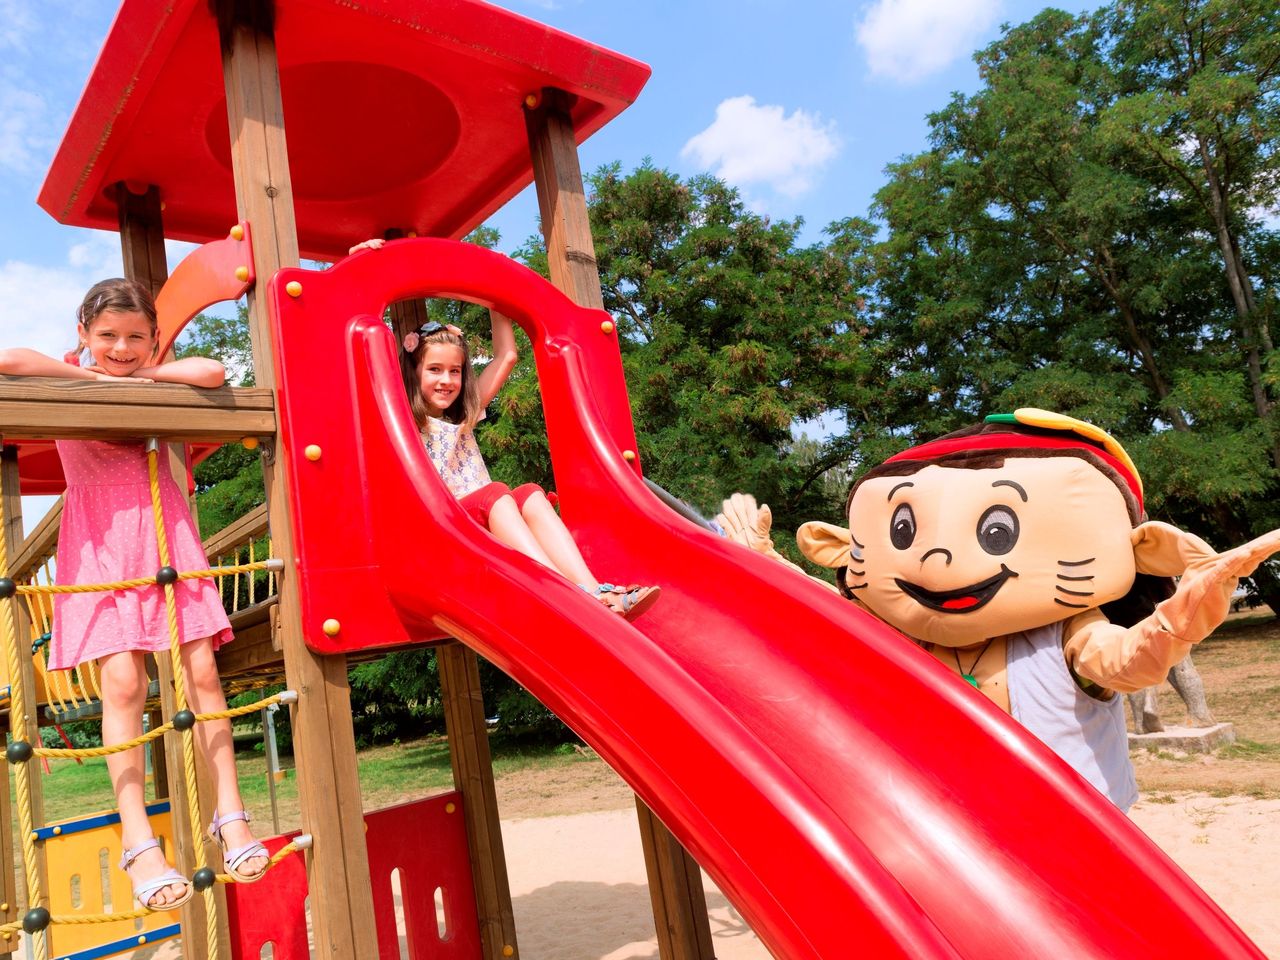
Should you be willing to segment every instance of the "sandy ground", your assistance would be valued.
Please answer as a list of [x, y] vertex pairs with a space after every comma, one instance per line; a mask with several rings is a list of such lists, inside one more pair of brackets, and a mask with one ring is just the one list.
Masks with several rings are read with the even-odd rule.
[[[503, 822], [521, 954], [526, 960], [658, 960], [635, 813], [631, 809]], [[1173, 802], [1139, 802], [1132, 811], [1132, 819], [1223, 907], [1268, 956], [1280, 959], [1280, 801], [1190, 794], [1173, 798]], [[713, 884], [704, 877], [717, 960], [767, 960], [770, 956]]]
[[[513, 819], [502, 822], [521, 956], [526, 960], [659, 960], [635, 813], [631, 808]], [[1192, 794], [1158, 795], [1159, 800], [1142, 800], [1132, 811], [1133, 820], [1223, 907], [1269, 957], [1280, 958], [1280, 801]], [[767, 960], [771, 956], [710, 881], [705, 883], [717, 960]], [[133, 954], [134, 960], [180, 960], [180, 949], [172, 942]]]
[[1257, 800], [1241, 797], [1214, 797], [1204, 794], [1174, 794], [1170, 802], [1141, 801], [1131, 810], [1131, 818], [1224, 909], [1269, 957], [1280, 959], [1280, 800]]

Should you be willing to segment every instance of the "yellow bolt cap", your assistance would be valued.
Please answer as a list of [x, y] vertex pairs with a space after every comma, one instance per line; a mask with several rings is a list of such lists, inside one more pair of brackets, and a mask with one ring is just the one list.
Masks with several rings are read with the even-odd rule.
[[405, 234], [406, 238], [417, 238], [418, 234], [417, 231], [411, 230]]
[[229, 234], [230, 238], [240, 242], [244, 237], [244, 232], [243, 228], [240, 224], [236, 224], [230, 229]]
[[302, 285], [297, 281], [291, 281], [286, 284], [286, 291], [288, 295], [295, 298], [301, 295], [302, 289]]
[[456, 804], [452, 802], [448, 802], [445, 808], [447, 813], [453, 814], [456, 810]]
[[317, 461], [321, 459], [322, 454], [322, 450], [320, 446], [315, 444], [309, 444], [304, 451], [304, 456], [310, 461]]
[[260, 442], [258, 438], [253, 436], [243, 437], [241, 442], [243, 447], [248, 450], [253, 450], [258, 448]]
[[238, 281], [243, 283], [249, 279], [249, 270], [247, 266], [238, 266], [235, 271], [235, 276]]
[[329, 618], [324, 621], [322, 625], [322, 629], [325, 634], [330, 637], [336, 636], [340, 632], [341, 626], [339, 621], [333, 618]]
[[62, 834], [62, 830], [61, 826], [55, 826], [52, 830], [53, 835], [57, 836]]
[[504, 957], [513, 957], [515, 952], [514, 949], [511, 945], [504, 945], [502, 949], [502, 953]]
[[623, 459], [628, 462], [633, 462], [636, 458], [636, 453], [629, 449], [622, 452]]
[[610, 334], [614, 331], [615, 327], [613, 322], [609, 320], [606, 320], [601, 323], [600, 328], [603, 333]]

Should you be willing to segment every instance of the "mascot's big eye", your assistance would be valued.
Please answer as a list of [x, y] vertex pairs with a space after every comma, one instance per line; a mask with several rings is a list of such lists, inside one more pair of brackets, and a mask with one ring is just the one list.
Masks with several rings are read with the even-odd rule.
[[984, 551], [993, 555], [1007, 554], [1016, 544], [1019, 534], [1019, 523], [1016, 515], [1011, 508], [1001, 505], [990, 507], [983, 515], [978, 523], [977, 532], [978, 542]]
[[892, 517], [890, 531], [890, 539], [893, 546], [901, 551], [910, 547], [914, 540], [916, 532], [916, 523], [913, 511], [909, 505], [903, 503], [895, 511]]

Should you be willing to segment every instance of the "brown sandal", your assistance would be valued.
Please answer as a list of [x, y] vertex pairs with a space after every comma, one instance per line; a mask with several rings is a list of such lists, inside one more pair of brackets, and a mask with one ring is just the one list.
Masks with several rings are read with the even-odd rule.
[[603, 603], [617, 614], [628, 620], [634, 619], [650, 608], [660, 596], [660, 586], [641, 586], [637, 584], [624, 586], [607, 583], [601, 583], [591, 592]]

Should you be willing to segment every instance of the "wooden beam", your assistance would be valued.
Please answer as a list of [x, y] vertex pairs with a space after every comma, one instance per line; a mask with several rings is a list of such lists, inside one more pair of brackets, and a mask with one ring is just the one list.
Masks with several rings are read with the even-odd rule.
[[[684, 960], [715, 960], [700, 867], [644, 803], [636, 798], [637, 813], [647, 866], [650, 872], [649, 889], [655, 920], [666, 919], [656, 924], [660, 958], [680, 958]], [[662, 880], [655, 884], [651, 876], [656, 869]]]
[[[603, 309], [603, 298], [571, 118], [569, 94], [551, 88], [543, 89], [537, 105], [525, 114], [551, 282], [581, 306]], [[687, 879], [700, 873], [700, 868], [663, 825], [637, 798], [643, 847], [662, 960], [711, 960], [709, 922], [700, 881], [695, 886]]]
[[259, 388], [201, 388], [177, 384], [120, 385], [91, 381], [69, 381], [56, 378], [0, 376], [0, 419], [6, 439], [55, 439], [84, 438], [114, 440], [153, 436], [165, 439], [218, 442], [237, 441], [246, 436], [271, 436], [275, 431], [274, 403], [271, 391]]
[[55, 552], [64, 499], [60, 497], [26, 538], [17, 554], [10, 557], [10, 568], [15, 579], [29, 580], [33, 572], [32, 568], [42, 563]]
[[451, 642], [437, 648], [437, 660], [455, 787], [462, 795], [484, 960], [499, 960], [517, 955], [516, 932], [490, 752], [486, 729], [477, 654], [460, 643]]
[[526, 112], [526, 119], [541, 219], [552, 283], [581, 306], [603, 309], [603, 299], [569, 106], [569, 95], [553, 88], [545, 88], [537, 107]]
[[268, 520], [267, 509], [265, 504], [251, 510], [221, 530], [213, 534], [203, 542], [203, 549], [212, 562], [218, 557], [228, 552], [234, 547], [243, 547], [250, 539], [257, 540], [268, 532]]
[[167, 259], [164, 244], [160, 194], [157, 186], [149, 185], [139, 193], [124, 181], [115, 184], [115, 189], [125, 277], [139, 282], [149, 289], [153, 297], [157, 296], [168, 277]]
[[[315, 838], [307, 860], [315, 958], [376, 957], [378, 951], [352, 723], [346, 659], [341, 656], [319, 656], [308, 649], [302, 635], [299, 598], [289, 573], [293, 564], [293, 534], [286, 472], [274, 466], [289, 455], [283, 438], [277, 437], [272, 455], [264, 456], [264, 477], [274, 554], [287, 564], [281, 576], [277, 622], [289, 686], [299, 693], [299, 701], [291, 708], [303, 830]], [[213, 8], [218, 18], [238, 215], [252, 226], [255, 271], [259, 285], [247, 295], [256, 384], [275, 389], [274, 345], [262, 287], [281, 267], [298, 265], [298, 245], [273, 26], [274, 6], [265, 0], [215, 0]]]

